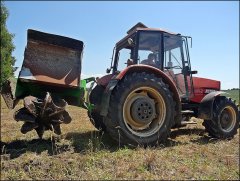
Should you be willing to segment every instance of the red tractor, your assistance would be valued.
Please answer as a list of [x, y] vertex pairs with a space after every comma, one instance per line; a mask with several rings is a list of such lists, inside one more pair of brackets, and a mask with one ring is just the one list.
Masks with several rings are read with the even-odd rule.
[[[188, 41], [189, 37], [159, 29], [147, 28], [143, 23], [138, 23], [127, 32], [127, 36], [117, 43], [113, 51], [111, 66], [107, 71], [108, 75], [97, 79], [93, 77], [81, 80], [82, 55], [84, 42], [66, 37], [28, 29], [27, 44], [24, 55], [24, 60], [15, 87], [8, 81], [2, 89], [1, 93], [8, 107], [13, 110], [19, 99], [23, 99], [24, 107], [16, 111], [14, 115], [15, 120], [24, 122], [20, 131], [25, 134], [30, 131], [35, 130], [41, 139], [45, 130], [52, 130], [57, 134], [61, 134], [60, 123], [71, 123], [71, 118], [65, 108], [68, 104], [88, 109], [88, 113], [91, 121], [97, 129], [108, 132], [113, 138], [123, 144], [144, 145], [151, 145], [166, 140], [172, 128], [186, 125], [192, 117], [204, 119], [203, 124], [210, 135], [219, 138], [230, 138], [236, 134], [239, 124], [239, 114], [237, 106], [231, 99], [221, 95], [219, 81], [191, 76], [198, 72], [191, 70], [190, 58], [188, 48]], [[86, 86], [88, 82], [92, 82], [86, 97]], [[92, 90], [95, 81], [97, 84]]]
[[97, 80], [97, 84], [91, 92], [89, 97], [90, 103], [95, 105], [93, 110], [89, 111], [89, 117], [96, 128], [107, 132], [116, 140], [123, 144], [144, 145], [151, 145], [165, 140], [170, 134], [171, 128], [178, 127], [187, 124], [191, 117], [199, 118], [204, 120], [203, 125], [211, 136], [218, 138], [231, 138], [236, 134], [239, 126], [239, 114], [237, 106], [231, 99], [221, 95], [220, 86], [220, 81], [197, 77], [192, 77], [198, 72], [191, 70], [188, 42], [191, 37], [166, 31], [162, 29], [148, 28], [143, 23], [139, 23], [128, 31], [126, 36], [117, 43], [113, 51], [111, 66], [107, 71], [108, 75], [102, 77]]

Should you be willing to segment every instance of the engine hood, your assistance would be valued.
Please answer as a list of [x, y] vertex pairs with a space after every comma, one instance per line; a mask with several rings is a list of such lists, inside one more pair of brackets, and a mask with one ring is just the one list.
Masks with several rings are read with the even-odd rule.
[[193, 77], [193, 84], [194, 88], [202, 88], [207, 89], [220, 90], [220, 81], [210, 79], [198, 77]]
[[219, 91], [220, 89], [220, 81], [209, 79], [198, 77], [193, 77], [193, 85], [194, 93], [190, 100], [197, 103], [200, 103], [203, 98], [209, 93], [213, 92], [214, 91]]

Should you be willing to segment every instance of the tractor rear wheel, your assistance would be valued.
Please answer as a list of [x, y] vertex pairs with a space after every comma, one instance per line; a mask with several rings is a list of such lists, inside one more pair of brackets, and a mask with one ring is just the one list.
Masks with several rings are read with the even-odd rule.
[[217, 138], [223, 138], [221, 139], [232, 138], [236, 133], [237, 135], [237, 130], [239, 126], [239, 120], [238, 111], [237, 107], [231, 99], [223, 96], [221, 96], [216, 99], [214, 103], [213, 112], [213, 119], [211, 120], [204, 120], [203, 125], [206, 129], [206, 130], [209, 134], [210, 135]]
[[100, 85], [96, 85], [94, 89], [91, 92], [89, 98], [90, 103], [95, 105], [94, 109], [90, 112], [91, 111], [88, 111], [88, 115], [92, 124], [93, 124], [95, 128], [101, 131], [106, 131], [106, 127], [103, 121], [103, 117], [100, 114], [101, 99], [103, 94], [104, 88], [104, 87]]
[[173, 124], [174, 120], [174, 110], [175, 102], [173, 101], [172, 94], [168, 88], [168, 86], [163, 82], [161, 78], [157, 78], [154, 74], [148, 74], [143, 72], [141, 73], [135, 73], [127, 75], [124, 79], [120, 81], [116, 88], [114, 89], [110, 99], [109, 111], [105, 122], [108, 133], [117, 141], [121, 144], [143, 145], [144, 146], [148, 145], [152, 145], [166, 140], [170, 133], [170, 129]]

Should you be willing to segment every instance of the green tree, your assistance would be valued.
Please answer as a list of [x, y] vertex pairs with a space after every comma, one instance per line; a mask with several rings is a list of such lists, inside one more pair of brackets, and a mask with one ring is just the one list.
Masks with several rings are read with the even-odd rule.
[[9, 14], [7, 9], [2, 1], [1, 2], [1, 16], [0, 14], [1, 20], [1, 71], [0, 88], [1, 91], [2, 86], [6, 81], [8, 79], [12, 76], [13, 76], [15, 69], [13, 66], [16, 60], [15, 57], [12, 56], [12, 52], [14, 51], [15, 47], [12, 42], [14, 35], [8, 32], [6, 25], [6, 21], [8, 17]]

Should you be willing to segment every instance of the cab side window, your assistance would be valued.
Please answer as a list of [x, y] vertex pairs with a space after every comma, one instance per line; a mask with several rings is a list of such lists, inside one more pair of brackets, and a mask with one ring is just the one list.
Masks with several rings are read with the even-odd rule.
[[118, 70], [120, 71], [126, 68], [127, 66], [127, 62], [129, 58], [130, 60], [131, 56], [131, 49], [129, 49], [123, 48], [125, 49], [121, 49], [119, 52], [118, 57]]

